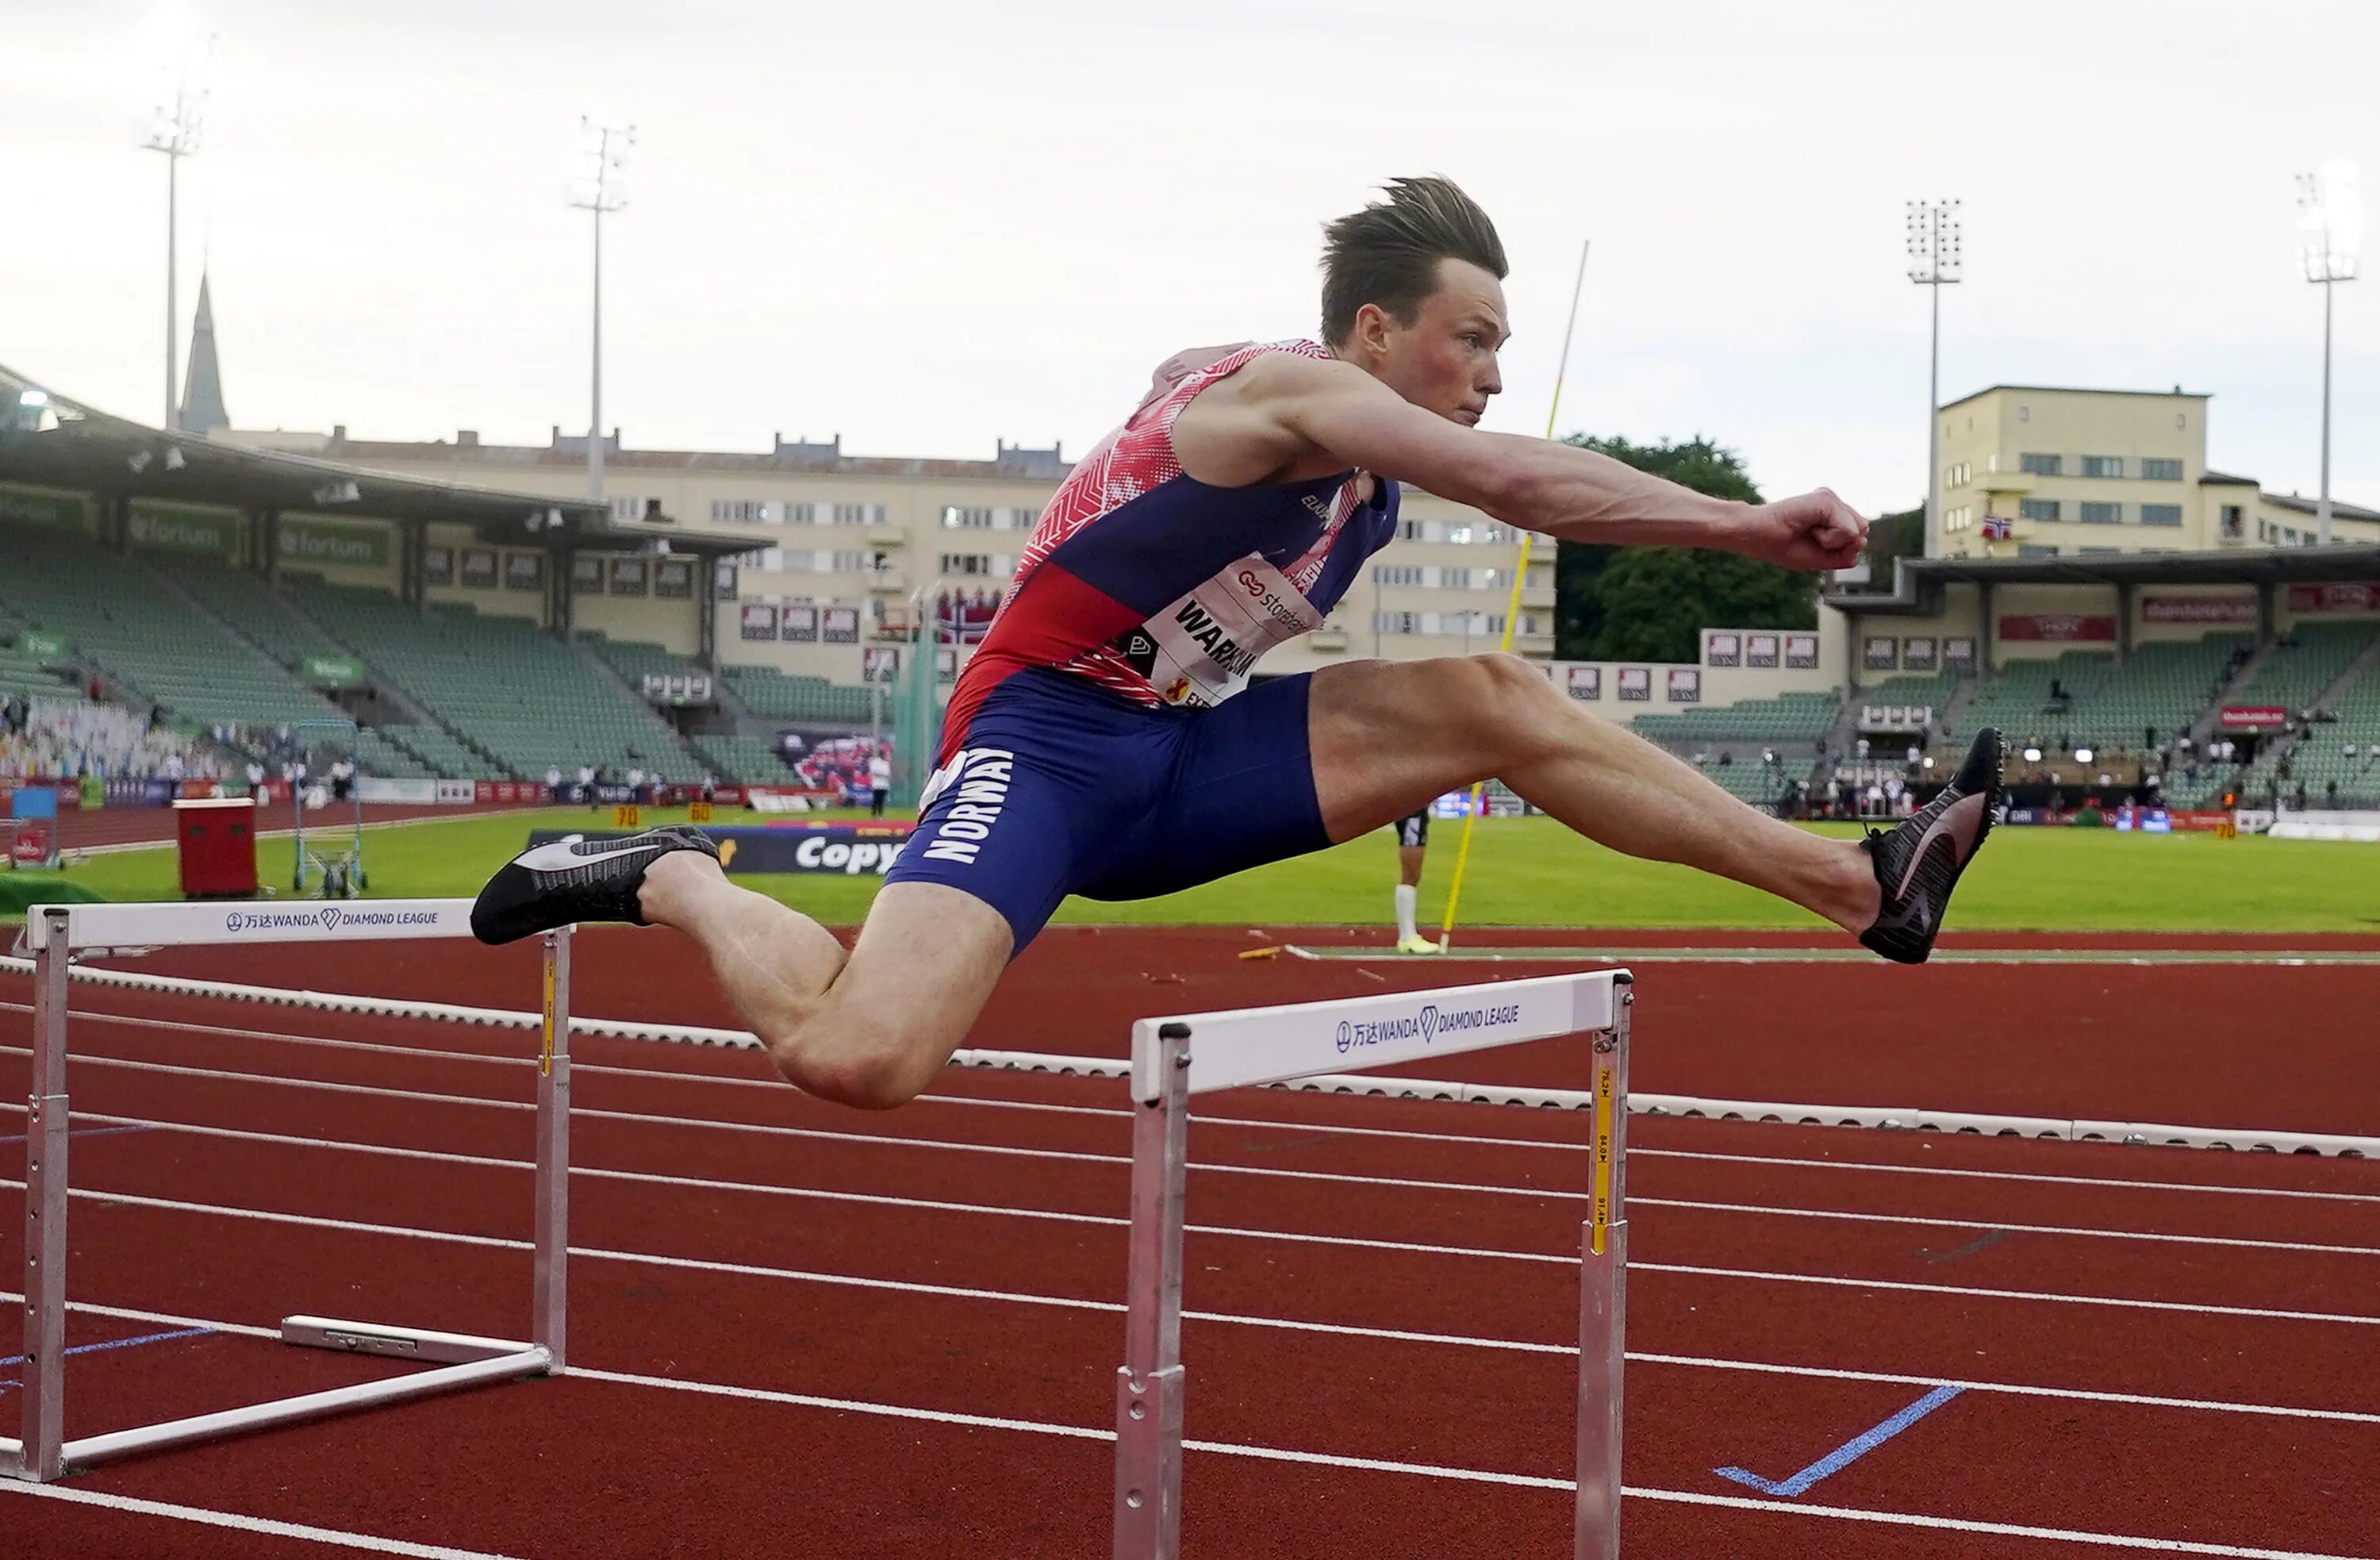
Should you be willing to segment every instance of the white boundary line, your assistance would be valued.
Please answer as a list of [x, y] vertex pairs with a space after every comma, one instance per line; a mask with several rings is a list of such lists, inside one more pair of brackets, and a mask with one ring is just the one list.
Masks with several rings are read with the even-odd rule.
[[[1895, 1225], [2016, 1233], [2318, 1254], [2380, 1257], [2380, 1248], [2233, 1237], [2138, 1231], [1836, 1210], [1787, 1208], [1634, 1195], [1632, 1206]], [[694, 1116], [572, 1107], [572, 1117], [788, 1137], [797, 1139], [1072, 1163], [1130, 1165], [1130, 1156], [759, 1123], [727, 1122]], [[529, 1102], [449, 1094], [72, 1054], [70, 1064], [422, 1103], [522, 1111], [534, 1109]], [[1193, 1161], [1190, 1169], [1206, 1173], [1356, 1186], [1573, 1202], [1587, 1200], [1585, 1191], [1413, 1177], [1380, 1176]], [[0, 1054], [29, 1054], [27, 1047], [0, 1044]]]
[[[1993, 1536], [2005, 1536], [2240, 1560], [2370, 1560], [2361, 1557], [2165, 1539], [1852, 1507], [1833, 1506], [1624, 1485], [1623, 1495], [1641, 1500]], [[919, 1422], [1004, 1431], [1088, 1442], [1112, 1442], [1111, 1430], [1051, 1422], [970, 1414], [574, 1366], [569, 1376], [613, 1384]], [[1184, 1448], [1210, 1455], [1558, 1492], [1575, 1491], [1571, 1480], [1220, 1442], [1185, 1440]], [[75, 1303], [68, 1309], [126, 1319], [211, 1327], [223, 1332], [272, 1337], [268, 1331], [164, 1313]], [[489, 1560], [467, 1552], [431, 1552], [434, 1559]]]
[[[2380, 1425], [2380, 1413], [1989, 1383], [1949, 1378], [1838, 1371], [1630, 1351], [1629, 1359], [1715, 1369], [1841, 1380], [1923, 1383], [1985, 1392], [2344, 1423]], [[1120, 1314], [1126, 1309], [1117, 1302], [972, 1286], [868, 1277], [753, 1263], [572, 1246], [572, 1258], [943, 1298], [982, 1300], [1095, 1314]], [[76, 1188], [68, 1195], [100, 1204], [204, 1214], [270, 1224], [504, 1250], [529, 1250], [531, 1243], [516, 1239]], [[1565, 1358], [1576, 1357], [1576, 1346], [1186, 1310], [1184, 1320], [1283, 1332]], [[20, 1181], [0, 1180], [0, 1188], [23, 1190]]]
[[512, 1560], [494, 1553], [418, 1542], [107, 1493], [66, 1483], [33, 1483], [9, 1479], [0, 1481], [0, 1492], [267, 1536], [326, 1544], [345, 1549], [410, 1557], [414, 1560]]
[[[2248, 1319], [2380, 1326], [2380, 1316], [2096, 1296], [1659, 1262], [1632, 1262], [1631, 1271], [1735, 1280], [1790, 1283], [1969, 1298], [2049, 1302]], [[1125, 1228], [1129, 1220], [1111, 1215], [596, 1167], [580, 1164], [571, 1166], [573, 1176], [633, 1184], [743, 1193], [856, 1205]], [[530, 1169], [529, 1161], [268, 1132], [76, 1110], [73, 1119], [240, 1141], [494, 1168]], [[1186, 1224], [1186, 1234], [1568, 1267], [1576, 1261], [1568, 1255], [1238, 1226]], [[0, 1102], [0, 1111], [23, 1115], [29, 1107]]]
[[[1772, 1155], [1649, 1148], [1631, 1143], [1628, 1152], [1634, 1157], [2005, 1181], [2018, 1183], [2380, 1204], [2380, 1194], [2093, 1176]], [[526, 1066], [530, 1056], [448, 1050], [237, 1027], [210, 1025], [77, 1009], [78, 1020], [419, 1059]], [[1194, 1119], [1205, 1125], [1432, 1143], [1585, 1153], [1587, 1145], [1569, 1141], [1242, 1117], [1201, 1113]], [[775, 1079], [745, 1078], [697, 1071], [575, 1062], [574, 1073], [647, 1079], [783, 1093], [786, 1086]], [[916, 1103], [1128, 1120], [1132, 1112], [1119, 1108], [926, 1092]], [[0, 1001], [0, 1010], [30, 1014], [30, 1005]]]
[[[1718, 1119], [2104, 1141], [2362, 1157], [2380, 1156], [2380, 1138], [2150, 1123], [1974, 1115], [1915, 1106], [1846, 1106], [1689, 1098], [1638, 1092], [1630, 1100], [1631, 1113]], [[90, 986], [191, 994], [213, 999], [395, 1017], [441, 1018], [520, 1029], [532, 1027], [539, 1016], [522, 1011], [313, 993], [79, 967], [70, 977]], [[1440, 1099], [1583, 1108], [1591, 1102], [1585, 1092], [1371, 1076], [1317, 1075], [1267, 1085], [1294, 1091]], [[574, 1034], [752, 1049], [759, 1043], [748, 1031], [588, 1018], [573, 1020]], [[1119, 1077], [1130, 1065], [1092, 1057], [964, 1049], [951, 1056], [952, 1066]], [[0, 972], [28, 973], [30, 961], [0, 957]], [[461, 901], [421, 901], [441, 907]]]

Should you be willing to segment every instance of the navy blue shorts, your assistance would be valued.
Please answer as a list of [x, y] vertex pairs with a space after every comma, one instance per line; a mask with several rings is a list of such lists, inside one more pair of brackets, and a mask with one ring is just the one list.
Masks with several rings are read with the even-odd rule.
[[967, 893], [1002, 914], [1021, 952], [1069, 894], [1102, 900], [1139, 899], [1166, 894], [1327, 847], [1313, 776], [1307, 726], [1309, 677], [1300, 675], [1258, 683], [1211, 709], [1145, 708], [1075, 676], [1036, 668], [1008, 676], [978, 707], [957, 750], [928, 786], [918, 824], [885, 881], [938, 883]]

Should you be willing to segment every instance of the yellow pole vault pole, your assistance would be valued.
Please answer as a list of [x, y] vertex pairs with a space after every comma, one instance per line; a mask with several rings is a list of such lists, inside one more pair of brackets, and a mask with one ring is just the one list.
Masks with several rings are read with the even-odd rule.
[[[1473, 784], [1441, 928], [1439, 949], [1443, 953], [1450, 945], [1475, 823], [1481, 809], [1485, 781]], [[1583, 240], [1547, 421], [1545, 438], [1552, 440], [1571, 347], [1590, 241]], [[1522, 591], [1535, 533], [1524, 530], [1499, 649], [1509, 653], [1519, 617]]]

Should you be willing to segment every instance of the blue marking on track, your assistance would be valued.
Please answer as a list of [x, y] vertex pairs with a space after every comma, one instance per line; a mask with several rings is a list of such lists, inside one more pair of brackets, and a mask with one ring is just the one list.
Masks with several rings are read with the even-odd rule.
[[[193, 1327], [71, 1347], [62, 1352], [67, 1356], [118, 1349], [167, 1341], [216, 1335], [213, 1328]], [[0, 1359], [0, 1367], [18, 1366], [26, 1362], [26, 1355], [15, 1355]], [[0, 1379], [0, 1390], [21, 1384], [19, 1378]]]
[[1773, 1482], [1741, 1468], [1725, 1467], [1713, 1469], [1718, 1475], [1772, 1496], [1794, 1498], [1903, 1431], [1961, 1394], [1965, 1388], [1940, 1387], [1784, 1481]]

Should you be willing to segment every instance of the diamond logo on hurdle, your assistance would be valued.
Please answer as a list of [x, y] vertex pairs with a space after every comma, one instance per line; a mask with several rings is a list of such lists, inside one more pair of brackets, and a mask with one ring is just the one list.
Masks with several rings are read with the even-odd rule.
[[1421, 1009], [1419, 1018], [1421, 1036], [1425, 1046], [1430, 1042], [1438, 1027], [1439, 1012], [1435, 1004], [1427, 1005]]
[[340, 923], [343, 918], [341, 910], [334, 907], [327, 907], [320, 912], [319, 920], [325, 930], [334, 930]]

